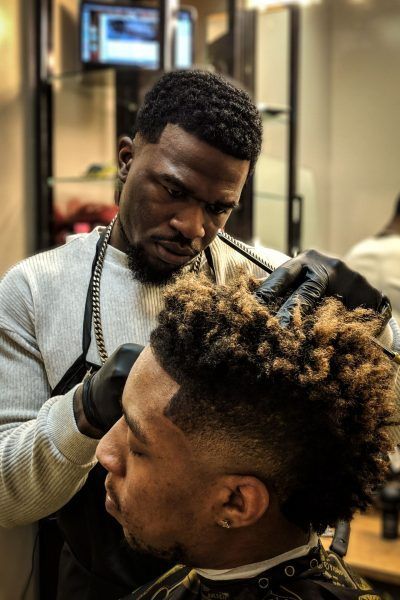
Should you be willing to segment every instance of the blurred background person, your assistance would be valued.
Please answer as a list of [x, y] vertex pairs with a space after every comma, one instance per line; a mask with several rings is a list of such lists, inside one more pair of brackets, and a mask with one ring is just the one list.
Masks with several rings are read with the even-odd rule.
[[382, 231], [361, 241], [350, 249], [345, 259], [349, 266], [363, 275], [378, 289], [382, 291], [390, 300], [392, 305], [393, 315], [398, 321], [400, 314], [400, 194], [396, 201], [394, 214], [391, 219]]

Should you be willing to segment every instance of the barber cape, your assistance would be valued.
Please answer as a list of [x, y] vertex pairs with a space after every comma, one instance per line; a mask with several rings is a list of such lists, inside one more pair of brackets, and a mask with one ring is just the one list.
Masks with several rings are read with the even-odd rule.
[[193, 569], [178, 565], [151, 583], [143, 586], [128, 596], [124, 600], [189, 600], [195, 599], [204, 600], [330, 600], [337, 599], [382, 600], [381, 596], [375, 592], [366, 581], [356, 574], [335, 553], [325, 550], [319, 542], [306, 555], [280, 563], [252, 578], [227, 580], [210, 580], [200, 575]]

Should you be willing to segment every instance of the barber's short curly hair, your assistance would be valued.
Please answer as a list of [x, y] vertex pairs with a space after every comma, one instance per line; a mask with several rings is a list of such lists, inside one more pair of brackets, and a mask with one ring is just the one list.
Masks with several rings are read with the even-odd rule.
[[167, 289], [165, 309], [161, 312], [158, 325], [151, 337], [151, 345], [158, 362], [181, 387], [164, 413], [178, 426], [214, 456], [224, 457], [226, 471], [257, 476], [276, 494], [281, 510], [287, 519], [306, 530], [310, 525], [319, 532], [340, 519], [350, 519], [356, 509], [366, 509], [373, 490], [383, 479], [387, 465], [387, 455], [390, 445], [386, 426], [393, 415], [393, 374], [391, 365], [380, 349], [370, 340], [380, 324], [370, 311], [363, 309], [348, 311], [338, 300], [328, 299], [312, 314], [302, 316], [299, 311], [292, 325], [284, 329], [274, 316], [274, 308], [260, 305], [252, 294], [255, 285], [244, 275], [228, 285], [214, 285], [204, 277], [188, 276], [181, 278]]
[[156, 143], [167, 124], [175, 124], [209, 144], [224, 152], [237, 158], [250, 161], [250, 173], [254, 167], [261, 149], [262, 135], [262, 123], [258, 110], [247, 93], [236, 87], [221, 76], [207, 71], [195, 70], [181, 70], [169, 72], [163, 75], [146, 95], [136, 120], [134, 134], [139, 133], [150, 143]]

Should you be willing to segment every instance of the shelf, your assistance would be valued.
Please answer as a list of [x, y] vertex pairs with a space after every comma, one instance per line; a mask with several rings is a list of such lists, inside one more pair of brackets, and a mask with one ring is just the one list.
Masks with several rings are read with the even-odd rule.
[[287, 125], [290, 121], [290, 108], [286, 106], [282, 106], [274, 105], [276, 106], [269, 105], [262, 103], [258, 103], [257, 107], [260, 113], [264, 123], [264, 125], [275, 124], [283, 124]]
[[290, 108], [284, 105], [271, 105], [264, 103], [258, 103], [257, 106], [258, 109], [261, 114], [272, 118], [285, 114], [286, 115], [290, 114], [291, 111]]
[[51, 177], [46, 180], [49, 186], [53, 186], [60, 184], [82, 184], [80, 183], [108, 184], [112, 183], [116, 188], [117, 184], [116, 176], [103, 177], [85, 176], [78, 176], [72, 177]]
[[104, 86], [106, 87], [114, 83], [116, 69], [110, 68], [105, 68], [103, 69], [73, 71], [57, 74], [50, 75], [45, 81], [47, 84], [68, 83], [90, 86]]
[[110, 66], [102, 66], [104, 67], [81, 69], [59, 73], [54, 73], [47, 76], [43, 81], [48, 84], [53, 84], [57, 82], [74, 82], [86, 85], [107, 85], [114, 80], [117, 74], [124, 74], [131, 76], [144, 73], [161, 73], [163, 72], [151, 69], [137, 68], [129, 66], [120, 66], [116, 67]]
[[273, 193], [267, 192], [260, 192], [255, 189], [254, 190], [254, 195], [255, 199], [270, 200], [278, 201], [282, 201], [286, 202], [287, 200], [287, 196], [282, 194]]

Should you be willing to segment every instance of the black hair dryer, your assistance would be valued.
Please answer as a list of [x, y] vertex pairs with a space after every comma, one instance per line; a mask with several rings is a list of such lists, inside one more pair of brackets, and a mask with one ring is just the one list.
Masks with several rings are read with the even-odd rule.
[[382, 510], [382, 537], [386, 539], [396, 539], [399, 535], [399, 523], [400, 501], [400, 481], [393, 480], [395, 481], [390, 481], [380, 490], [380, 503]]

